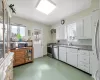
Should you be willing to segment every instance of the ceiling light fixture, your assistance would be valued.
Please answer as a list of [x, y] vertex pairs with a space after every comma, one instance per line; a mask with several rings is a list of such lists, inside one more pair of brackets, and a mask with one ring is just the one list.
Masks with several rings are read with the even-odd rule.
[[56, 8], [56, 5], [52, 2], [49, 0], [40, 0], [40, 1], [36, 8], [37, 10], [48, 15], [49, 14]]

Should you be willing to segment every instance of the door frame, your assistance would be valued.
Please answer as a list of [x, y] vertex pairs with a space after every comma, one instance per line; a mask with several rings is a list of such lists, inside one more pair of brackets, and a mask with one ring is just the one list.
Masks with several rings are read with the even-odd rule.
[[41, 40], [42, 40], [41, 44], [42, 48], [42, 53], [44, 56], [43, 51], [44, 53], [43, 46], [44, 48], [43, 41], [43, 28], [38, 28], [40, 27], [36, 28], [38, 27], [34, 27], [32, 33], [33, 45], [34, 48], [34, 30], [37, 30], [35, 29], [40, 30], [41, 30], [41, 36], [42, 34]]

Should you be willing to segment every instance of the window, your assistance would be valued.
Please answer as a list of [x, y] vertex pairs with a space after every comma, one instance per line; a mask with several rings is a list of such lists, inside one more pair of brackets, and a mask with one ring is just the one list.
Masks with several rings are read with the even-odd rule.
[[[11, 29], [11, 37], [18, 34], [19, 33], [23, 38], [25, 35], [25, 27], [16, 26], [12, 26]], [[4, 24], [0, 23], [0, 41], [4, 40], [3, 39], [3, 25]], [[7, 34], [7, 25], [5, 25], [5, 41], [7, 40], [7, 36], [6, 38]]]
[[67, 34], [68, 40], [69, 41], [77, 41], [76, 36], [76, 23], [73, 23], [67, 26], [67, 33], [68, 35]]
[[41, 43], [41, 30], [35, 29], [34, 32], [34, 43], [37, 44]]
[[12, 36], [15, 35], [20, 34], [23, 38], [25, 35], [25, 27], [19, 26], [12, 26], [11, 29]]
[[11, 33], [16, 34], [17, 34], [17, 26], [12, 26], [11, 29]]
[[20, 32], [21, 36], [25, 36], [25, 27], [20, 27]]

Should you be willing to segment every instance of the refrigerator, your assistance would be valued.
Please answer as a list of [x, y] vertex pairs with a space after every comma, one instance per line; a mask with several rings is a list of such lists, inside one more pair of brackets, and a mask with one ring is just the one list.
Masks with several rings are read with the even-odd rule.
[[96, 80], [100, 80], [100, 10], [96, 10], [92, 12], [92, 17], [91, 15], [92, 20], [91, 18], [92, 22], [92, 48], [93, 52], [92, 57], [92, 77]]

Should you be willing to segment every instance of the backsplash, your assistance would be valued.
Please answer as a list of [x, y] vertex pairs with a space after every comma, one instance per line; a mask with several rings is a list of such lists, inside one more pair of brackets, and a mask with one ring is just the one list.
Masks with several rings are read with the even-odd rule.
[[67, 40], [58, 40], [57, 42], [60, 44], [67, 44]]
[[[90, 45], [91, 47], [92, 43], [92, 39], [85, 39], [83, 40], [79, 40], [71, 42], [73, 46], [74, 45]], [[67, 40], [60, 40], [60, 42], [58, 43], [63, 44], [67, 44], [68, 43]]]
[[92, 39], [85, 39], [83, 40], [79, 40], [75, 42], [72, 42], [73, 45], [91, 45], [92, 47]]

